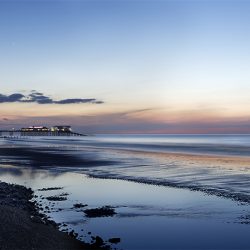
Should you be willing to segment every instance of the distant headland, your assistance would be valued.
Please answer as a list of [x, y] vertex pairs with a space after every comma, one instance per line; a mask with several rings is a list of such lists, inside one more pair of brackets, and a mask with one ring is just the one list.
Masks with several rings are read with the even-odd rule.
[[29, 136], [85, 136], [84, 134], [73, 132], [71, 126], [68, 126], [60, 125], [58, 126], [54, 126], [49, 128], [45, 126], [32, 126], [26, 127], [19, 129], [4, 130], [0, 130], [0, 137], [10, 137]]

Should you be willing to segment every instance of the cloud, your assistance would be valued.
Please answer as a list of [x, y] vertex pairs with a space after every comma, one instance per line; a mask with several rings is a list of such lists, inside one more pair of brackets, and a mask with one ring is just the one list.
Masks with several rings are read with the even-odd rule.
[[16, 102], [23, 103], [28, 103], [47, 104], [63, 104], [61, 105], [70, 104], [82, 104], [87, 103], [98, 104], [102, 104], [105, 102], [96, 99], [94, 98], [75, 98], [56, 100], [52, 99], [52, 98], [34, 90], [32, 90], [30, 94], [26, 95], [24, 95], [20, 93], [15, 93], [10, 95], [6, 95], [0, 94], [0, 103], [12, 103]]
[[90, 99], [79, 99], [75, 98], [77, 99], [65, 99], [58, 101], [54, 102], [58, 104], [67, 104], [82, 103], [90, 103], [100, 104], [104, 103], [101, 101], [97, 101], [97, 100], [92, 98]]
[[0, 95], [0, 103], [11, 102], [17, 102], [21, 100], [25, 97], [24, 95], [17, 93], [13, 94], [12, 94], [8, 96], [1, 94]]

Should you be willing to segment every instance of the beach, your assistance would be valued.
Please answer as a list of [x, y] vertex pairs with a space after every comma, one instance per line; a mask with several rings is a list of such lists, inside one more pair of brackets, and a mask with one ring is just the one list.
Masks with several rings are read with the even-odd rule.
[[1, 223], [0, 230], [0, 241], [1, 249], [101, 249], [97, 246], [86, 244], [65, 233], [63, 233], [57, 230], [58, 225], [53, 221], [49, 220], [43, 215], [39, 213], [39, 209], [37, 209], [35, 202], [30, 201], [33, 197], [33, 191], [22, 186], [9, 184], [0, 182], [0, 190], [1, 194], [0, 199], [0, 219]]
[[[231, 143], [232, 137], [228, 143], [213, 145], [206, 142], [204, 147], [204, 142], [191, 146], [186, 143], [175, 143], [174, 152], [170, 150], [163, 151], [164, 143], [174, 143], [168, 138], [160, 142], [158, 137], [153, 140], [147, 137], [140, 140], [134, 137], [126, 137], [122, 139], [115, 137], [92, 137], [83, 139], [33, 138], [11, 139], [1, 140], [0, 154], [1, 158], [1, 166], [0, 177], [1, 181], [23, 185], [34, 190], [34, 196], [31, 200], [37, 203], [38, 208], [41, 214], [58, 224], [58, 229], [68, 234], [74, 234], [75, 238], [86, 243], [93, 244], [93, 237], [99, 236], [104, 243], [113, 248], [124, 249], [250, 249], [250, 244], [248, 238], [250, 230], [249, 181], [249, 159], [246, 154], [248, 145], [241, 146], [237, 145], [236, 154], [229, 154], [236, 145]], [[218, 147], [218, 155], [206, 149]], [[190, 152], [191, 147], [200, 148], [198, 152], [194, 151]], [[158, 139], [158, 147], [153, 146]], [[184, 146], [188, 149], [188, 153], [184, 151]], [[180, 151], [175, 149], [181, 146]], [[222, 154], [222, 148], [226, 148]], [[172, 145], [167, 145], [167, 149]]]

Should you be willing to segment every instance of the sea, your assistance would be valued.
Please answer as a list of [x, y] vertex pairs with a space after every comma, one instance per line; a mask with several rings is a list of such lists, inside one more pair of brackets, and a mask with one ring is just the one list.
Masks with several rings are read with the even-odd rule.
[[[250, 135], [179, 135], [145, 134], [135, 135], [92, 135], [81, 137], [38, 137], [0, 138], [0, 181], [21, 184], [33, 189], [42, 212], [50, 218], [60, 224], [60, 230], [68, 232], [74, 230], [78, 239], [91, 242], [93, 236], [101, 236], [107, 243], [110, 238], [120, 238], [120, 243], [111, 245], [115, 249], [208, 249], [250, 249]], [[38, 164], [34, 156], [30, 157], [26, 152], [23, 156], [13, 154], [9, 156], [1, 152], [5, 147], [17, 149], [27, 150], [32, 156], [32, 152], [43, 152], [43, 157], [50, 159], [51, 155], [67, 155], [68, 162], [72, 158], [72, 164], [56, 164], [50, 165], [48, 160]], [[85, 209], [99, 208], [105, 206], [110, 206], [115, 210], [116, 214], [112, 216], [90, 218], [84, 213]], [[51, 201], [46, 197], [61, 196], [67, 199], [59, 201]], [[73, 204], [86, 203], [86, 207], [76, 209]], [[74, 158], [83, 159], [77, 164], [73, 163]]]

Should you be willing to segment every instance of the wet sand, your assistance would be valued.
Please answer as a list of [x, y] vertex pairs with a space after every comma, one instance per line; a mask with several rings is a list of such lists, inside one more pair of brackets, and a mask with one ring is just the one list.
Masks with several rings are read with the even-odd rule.
[[[157, 152], [145, 152], [134, 150], [115, 149], [101, 150], [105, 157], [94, 157], [83, 151], [79, 154], [78, 150], [73, 147], [71, 149], [62, 147], [32, 147], [27, 145], [17, 146], [4, 145], [0, 147], [0, 156], [3, 156], [0, 162], [1, 165], [7, 165], [27, 167], [31, 169], [43, 169], [55, 171], [53, 169], [60, 167], [60, 172], [75, 171], [80, 170], [92, 177], [99, 178], [120, 179], [148, 184], [152, 184], [180, 188], [185, 188], [196, 191], [201, 191], [210, 194], [229, 198], [237, 201], [250, 203], [249, 186], [250, 157], [233, 155], [229, 156], [217, 155], [206, 155], [185, 153], [175, 153], [167, 152], [163, 153]], [[132, 160], [130, 165], [122, 165], [124, 160], [126, 161], [129, 154]], [[18, 176], [18, 169], [5, 168], [0, 171], [15, 171]], [[134, 163], [132, 161], [138, 157], [144, 160], [144, 162]], [[118, 152], [120, 162], [115, 159]], [[153, 161], [152, 159], [157, 159], [157, 167]]]

